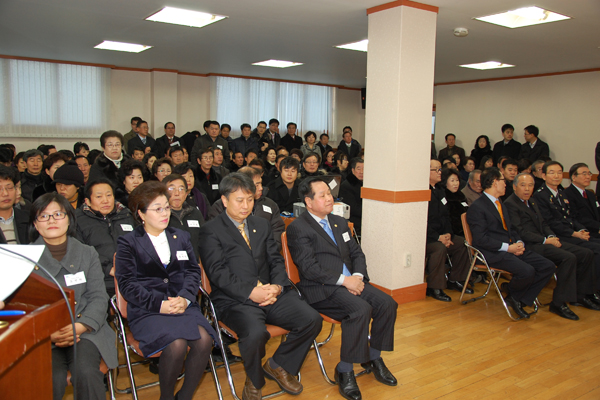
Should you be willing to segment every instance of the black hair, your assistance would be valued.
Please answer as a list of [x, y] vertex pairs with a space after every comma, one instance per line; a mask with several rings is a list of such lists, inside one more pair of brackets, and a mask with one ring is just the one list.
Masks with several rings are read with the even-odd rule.
[[445, 139], [447, 142], [448, 137], [451, 136], [455, 138], [456, 138], [456, 135], [452, 133], [449, 133], [445, 135]]
[[308, 131], [304, 136], [305, 140], [307, 140], [309, 136], [314, 136], [316, 142], [317, 137], [315, 132], [311, 131]]
[[139, 169], [143, 177], [145, 168], [143, 163], [137, 160], [129, 159], [122, 163], [121, 167], [118, 171], [118, 179], [119, 185], [123, 185], [124, 180], [125, 181], [126, 177], [131, 175], [135, 169]]
[[48, 145], [40, 144], [37, 149], [41, 151], [45, 157], [49, 155], [49, 150], [52, 149], [56, 149], [55, 145]]
[[577, 175], [577, 170], [582, 167], [584, 167], [589, 168], [587, 164], [583, 163], [576, 163], [570, 168], [569, 173], [569, 178], [572, 180], [573, 175]]
[[64, 161], [66, 163], [68, 160], [67, 156], [62, 153], [57, 152], [49, 155], [43, 162], [43, 170], [50, 169], [54, 163], [55, 163], [60, 160]]
[[14, 155], [13, 151], [6, 147], [4, 147], [0, 146], [0, 163], [4, 163], [8, 164], [12, 163], [13, 155]]
[[142, 127], [140, 126], [144, 123], [148, 124], [147, 121], [143, 120], [139, 120], [136, 125], [136, 127], [139, 127], [137, 128]]
[[534, 125], [530, 125], [524, 128], [524, 130], [525, 130], [530, 134], [534, 135], [537, 138], [539, 134], [539, 128]]
[[501, 165], [502, 167], [502, 169], [506, 169], [508, 165], [513, 165], [518, 167], [518, 163], [515, 159], [509, 158], [507, 158], [503, 160]]
[[446, 185], [447, 180], [453, 175], [456, 175], [460, 182], [460, 174], [458, 170], [453, 168], [445, 168], [447, 169], [442, 169], [441, 182], [443, 186], [447, 186]]
[[59, 151], [57, 152], [60, 153], [66, 156], [68, 160], [70, 160], [74, 159], [75, 155], [72, 151], [66, 149], [57, 150]]
[[19, 161], [24, 158], [25, 151], [24, 153], [23, 151], [18, 153], [17, 153], [13, 161], [15, 165], [18, 165]]
[[172, 122], [166, 122], [164, 125], [164, 129], [166, 129], [169, 124], [172, 124], [175, 129], [175, 124]]
[[481, 135], [479, 136], [478, 136], [475, 142], [475, 146], [474, 147], [475, 149], [479, 149], [478, 141], [482, 138], [486, 140], [486, 147], [485, 145], [484, 149], [491, 149], [490, 141], [488, 136], [486, 135]]
[[241, 189], [242, 191], [247, 192], [254, 194], [256, 193], [256, 187], [252, 179], [247, 175], [243, 173], [236, 172], [228, 174], [220, 183], [219, 188], [220, 192], [222, 196], [228, 197], [231, 193]]
[[321, 182], [328, 183], [321, 177], [308, 177], [301, 181], [299, 185], [298, 190], [299, 196], [303, 203], [306, 204], [305, 198], [307, 197], [313, 200], [315, 194], [311, 185], [316, 182]]
[[138, 151], [139, 151], [145, 154], [145, 149], [140, 146], [136, 146], [133, 148], [133, 152]]
[[100, 143], [102, 148], [104, 148], [107, 140], [112, 137], [118, 138], [120, 141], [121, 145], [123, 145], [124, 141], [123, 135], [119, 132], [115, 130], [108, 130], [110, 131], [105, 131], [100, 137]]
[[0, 165], [0, 179], [5, 180], [11, 180], [15, 185], [19, 182], [18, 175], [15, 169], [4, 165]]
[[169, 158], [163, 157], [164, 158], [157, 159], [153, 164], [151, 174], [154, 178], [155, 177], [159, 167], [164, 164], [168, 164], [171, 168], [172, 171], [173, 167], [173, 163]]
[[279, 166], [279, 170], [282, 171], [283, 169], [294, 168], [298, 171], [300, 165], [298, 160], [290, 156], [286, 156], [280, 163]]
[[278, 154], [276, 157], [275, 163], [277, 164], [278, 161], [287, 157], [290, 157], [283, 154]]
[[286, 128], [290, 129], [288, 128], [292, 125], [296, 128], [297, 128], [297, 124], [293, 122], [289, 122], [286, 126]]
[[263, 171], [265, 167], [265, 166], [264, 162], [260, 159], [258, 158], [254, 158], [256, 159], [251, 160], [248, 166], [252, 167], [253, 166], [260, 166]]
[[75, 156], [73, 160], [75, 161], [79, 159], [85, 159], [88, 163], [88, 164], [92, 165], [91, 164], [89, 161], [88, 157], [82, 155], [78, 155], [76, 156]]
[[257, 125], [258, 126], [262, 124], [265, 124], [263, 125], [267, 126], [267, 123], [264, 121], [259, 121]]
[[88, 145], [86, 143], [82, 142], [76, 142], [73, 148], [73, 153], [76, 154], [80, 152], [82, 148], [88, 151], [90, 150]]
[[337, 164], [338, 161], [343, 161], [344, 159], [348, 160], [348, 154], [342, 151], [339, 150], [335, 153], [334, 158], [334, 162]]
[[158, 158], [156, 154], [152, 152], [150, 152], [145, 154], [142, 160], [142, 164], [143, 162], [144, 166], [146, 166], [149, 159], [153, 156]]
[[174, 152], [181, 151], [183, 154], [183, 147], [178, 145], [173, 146], [169, 147], [168, 152], [169, 156], [171, 156]]
[[92, 190], [93, 192], [93, 187], [100, 184], [106, 184], [110, 186], [114, 196], [115, 188], [113, 182], [109, 179], [105, 177], [100, 177], [88, 182], [85, 186], [84, 191], [84, 197], [90, 200], [91, 200]]
[[242, 123], [244, 124], [241, 124], [240, 129], [242, 132], [244, 128], [247, 128], [252, 129], [250, 124], [246, 123]]
[[345, 126], [342, 131], [344, 134], [347, 129], [352, 133], [352, 128], [349, 126]]
[[203, 124], [203, 129], [207, 130], [206, 129], [210, 126], [212, 121], [210, 120], [206, 120]]
[[150, 204], [154, 200], [160, 196], [165, 196], [168, 200], [169, 194], [167, 188], [162, 182], [154, 181], [148, 181], [141, 184], [130, 193], [128, 200], [128, 205], [134, 218], [137, 222], [142, 223], [141, 217], [139, 215], [138, 211], [146, 213]]
[[231, 126], [228, 124], [225, 123], [221, 125], [221, 130], [225, 128], [228, 128], [230, 132], [231, 130]]
[[526, 170], [531, 167], [532, 163], [529, 159], [525, 158], [521, 159], [517, 162], [518, 171], [520, 173]]
[[542, 173], [546, 174], [547, 168], [549, 168], [551, 166], [556, 165], [560, 166], [561, 170], [564, 171], [564, 166], [563, 168], [562, 164], [557, 161], [547, 161], [542, 168]]
[[315, 152], [307, 152], [302, 159], [303, 164], [307, 159], [311, 157], [316, 157], [318, 165], [319, 164], [321, 163], [321, 159], [320, 155]]
[[102, 151], [97, 149], [92, 149], [94, 150], [90, 150], [90, 152], [87, 157], [90, 163], [90, 165], [94, 164], [95, 161], [100, 154], [102, 154]]
[[130, 123], [132, 123], [136, 122], [136, 126], [137, 124], [137, 122], [143, 119], [139, 118], [141, 117], [136, 116], [134, 117], [132, 117], [130, 121]]
[[350, 170], [355, 169], [357, 164], [362, 163], [364, 163], [364, 161], [362, 158], [358, 157], [354, 157], [350, 162], [349, 165]]
[[209, 126], [212, 125], [216, 125], [220, 128], [221, 127], [218, 121], [214, 120], [211, 120], [209, 124]]
[[172, 173], [180, 175], [184, 175], [185, 174], [190, 170], [194, 171], [194, 170], [191, 163], [189, 162], [186, 162], [179, 164], [173, 168]]
[[277, 123], [279, 126], [280, 122], [275, 118], [273, 118], [269, 120], [269, 125], [274, 124], [272, 123]]
[[254, 153], [256, 156], [257, 157], [258, 157], [258, 153], [255, 149], [251, 148], [247, 150], [244, 156], [246, 159], [250, 153]]
[[29, 223], [29, 237], [31, 242], [36, 241], [40, 235], [34, 225], [34, 222], [37, 218], [52, 202], [56, 202], [63, 210], [67, 215], [69, 226], [68, 225], [67, 236], [76, 237], [76, 230], [77, 224], [74, 209], [67, 199], [55, 192], [47, 193], [37, 198], [31, 205]]
[[503, 133], [508, 129], [512, 129], [514, 132], [514, 126], [510, 124], [503, 124], [501, 128], [501, 132]]
[[279, 154], [279, 151], [284, 150], [289, 153], [289, 152], [285, 146], [281, 145], [280, 145], [275, 148], [276, 154]]
[[326, 133], [322, 133], [319, 137], [319, 139], [322, 139], [324, 137], [328, 137], [329, 139], [329, 135]]
[[497, 167], [489, 167], [482, 172], [480, 178], [481, 185], [483, 190], [491, 188], [493, 184], [493, 182], [499, 179], [502, 179], [502, 175], [500, 171]]

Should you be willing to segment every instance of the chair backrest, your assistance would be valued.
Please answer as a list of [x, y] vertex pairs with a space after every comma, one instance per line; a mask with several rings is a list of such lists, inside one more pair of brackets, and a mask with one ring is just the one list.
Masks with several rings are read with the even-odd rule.
[[205, 290], [207, 294], [211, 294], [211, 288], [210, 283], [203, 267], [200, 261], [198, 261], [201, 272], [201, 287]]
[[291, 256], [287, 242], [287, 237], [286, 232], [283, 232], [281, 237], [282, 245], [282, 249], [285, 262], [286, 271], [289, 279], [295, 284], [299, 282], [300, 279], [297, 267], [294, 263]]
[[[119, 288], [116, 276], [114, 278], [115, 290], [115, 294], [117, 302], [117, 306], [122, 317], [126, 319], [127, 319], [127, 302], [122, 296], [119, 290]], [[116, 268], [115, 259], [116, 261], [116, 252], [113, 256], [113, 268]]]
[[465, 238], [466, 242], [470, 245], [472, 245], [472, 234], [469, 225], [467, 221], [467, 215], [468, 214], [465, 213], [461, 214], [461, 220]]

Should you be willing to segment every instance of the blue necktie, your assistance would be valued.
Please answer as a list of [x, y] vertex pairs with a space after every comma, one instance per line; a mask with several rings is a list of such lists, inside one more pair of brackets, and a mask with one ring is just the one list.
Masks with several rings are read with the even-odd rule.
[[141, 139], [144, 145], [146, 144], [146, 138], [143, 138]]
[[[322, 219], [320, 222], [321, 225], [325, 231], [333, 241], [337, 246], [337, 241], [336, 241], [332, 231], [326, 219]], [[347, 276], [351, 276], [350, 272], [344, 262], [343, 267], [343, 275]]]

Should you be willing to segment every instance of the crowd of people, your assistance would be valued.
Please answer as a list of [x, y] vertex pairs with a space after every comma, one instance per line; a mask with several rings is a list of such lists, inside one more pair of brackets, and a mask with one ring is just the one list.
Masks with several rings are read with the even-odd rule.
[[[566, 171], [561, 163], [550, 158], [548, 144], [539, 139], [539, 129], [532, 124], [524, 128], [525, 143], [521, 144], [514, 139], [514, 127], [508, 123], [501, 127], [503, 139], [491, 147], [489, 138], [484, 135], [478, 137], [469, 157], [465, 156], [465, 151], [456, 145], [456, 136], [451, 133], [445, 136], [446, 146], [436, 154], [433, 144], [430, 165], [430, 181], [431, 199], [429, 203], [427, 231], [427, 295], [439, 301], [452, 301], [443, 290], [448, 289], [473, 294], [472, 284], [486, 280], [485, 276], [475, 274], [466, 282], [470, 264], [464, 237], [463, 213], [471, 231], [475, 248], [481, 251], [490, 266], [510, 273], [512, 278], [501, 285], [507, 303], [519, 318], [526, 319], [532, 314], [524, 309], [533, 306], [536, 297], [554, 275], [556, 284], [548, 311], [570, 320], [579, 320], [578, 316], [568, 305], [600, 311], [600, 208], [595, 193], [588, 189], [593, 175], [586, 163], [576, 163], [568, 169], [569, 186], [563, 187], [563, 175]], [[447, 256], [451, 259], [450, 272], [446, 275]], [[596, 152], [596, 160], [600, 163], [600, 142]]]
[[[278, 120], [260, 121], [254, 130], [248, 123], [241, 126], [242, 136], [232, 139], [230, 125], [206, 120], [203, 134], [195, 130], [179, 137], [173, 122], [166, 122], [163, 136], [153, 139], [146, 121], [134, 116], [129, 133], [108, 130], [99, 137], [100, 150], [78, 141], [72, 151], [46, 144], [20, 153], [12, 144], [0, 144], [0, 242], [10, 244], [42, 244], [46, 246], [40, 262], [65, 286], [75, 290], [76, 333], [68, 325], [51, 335], [54, 399], [61, 399], [65, 392], [67, 371], [73, 371], [79, 399], [105, 399], [105, 388], [99, 366], [102, 359], [110, 369], [118, 365], [115, 334], [107, 322], [107, 304], [118, 288], [128, 305], [128, 326], [145, 356], [160, 355], [150, 366], [159, 375], [161, 399], [192, 399], [212, 352], [219, 355], [221, 346], [230, 362], [242, 361], [247, 375], [242, 399], [261, 399], [265, 378], [274, 379], [287, 393], [298, 394], [303, 390], [296, 376], [322, 324], [321, 312], [342, 321], [342, 348], [335, 375], [343, 398], [361, 399], [352, 364], [360, 363], [384, 384], [394, 386], [398, 383], [381, 358], [381, 351], [392, 351], [397, 304], [387, 295], [370, 285], [364, 254], [351, 235], [360, 233], [362, 205], [361, 192], [364, 165], [362, 146], [352, 138], [352, 127], [345, 127], [336, 152], [328, 143], [330, 136], [309, 131], [301, 138], [294, 123], [287, 123], [285, 135], [280, 135]], [[240, 357], [231, 353], [202, 314], [198, 301], [201, 261], [212, 287], [211, 298], [221, 320], [234, 329], [239, 339]], [[282, 256], [283, 216], [291, 216], [295, 203], [303, 203], [307, 211], [288, 226], [290, 252], [299, 270], [305, 303], [289, 285]], [[290, 331], [285, 341], [262, 366], [268, 338], [265, 323], [278, 325]], [[336, 199], [350, 204], [355, 231], [350, 231], [346, 220], [331, 214]], [[339, 176], [339, 199], [333, 198], [326, 176]], [[174, 393], [178, 375], [185, 366], [185, 380], [179, 391]], [[77, 360], [73, 359], [73, 343], [78, 342]]]

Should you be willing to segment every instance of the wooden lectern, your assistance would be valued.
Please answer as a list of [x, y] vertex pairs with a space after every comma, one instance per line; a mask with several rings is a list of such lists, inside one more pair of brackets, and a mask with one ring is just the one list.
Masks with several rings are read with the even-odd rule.
[[[26, 315], [19, 317], [3, 317], [2, 320], [9, 322], [10, 326], [0, 329], [0, 399], [52, 399], [52, 361], [50, 335], [54, 332], [70, 323], [70, 319], [67, 306], [60, 291], [53, 282], [32, 273], [22, 286], [5, 301], [7, 310], [13, 309], [27, 311]], [[74, 311], [74, 291], [64, 288], [71, 306]]]

